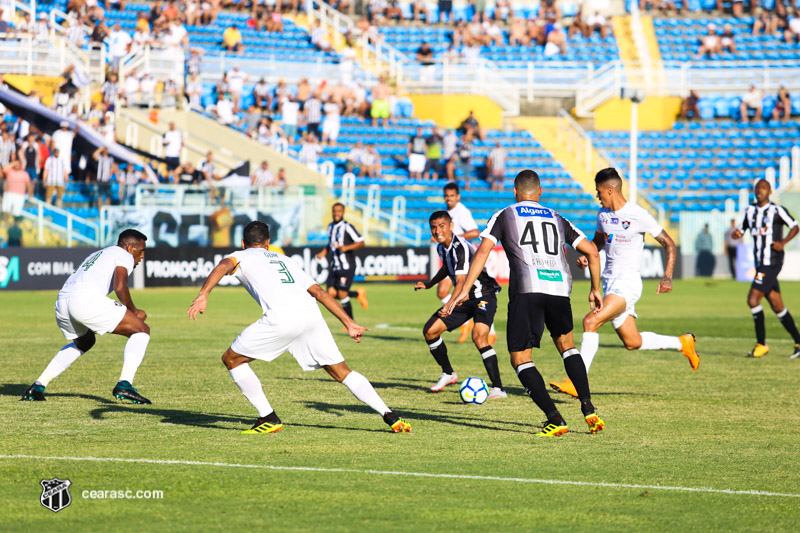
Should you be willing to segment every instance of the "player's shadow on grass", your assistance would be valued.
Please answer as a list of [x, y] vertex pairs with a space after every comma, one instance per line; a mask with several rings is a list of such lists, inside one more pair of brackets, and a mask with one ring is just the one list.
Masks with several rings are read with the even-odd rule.
[[[399, 413], [413, 424], [413, 420], [423, 420], [488, 430], [525, 433], [529, 432], [529, 425], [516, 422], [493, 420], [494, 425], [489, 425], [480, 420], [476, 420], [473, 413], [462, 415], [450, 412], [430, 410], [420, 410], [405, 408]], [[375, 414], [372, 409], [363, 405], [348, 405], [311, 401], [303, 402], [306, 407], [338, 416], [342, 416], [347, 412], [355, 412], [365, 414]], [[504, 426], [518, 426], [526, 429], [518, 429]], [[336, 428], [340, 429], [354, 429], [352, 428]]]
[[[107, 398], [89, 394], [79, 393], [47, 393], [45, 398], [77, 398], [96, 401], [102, 403], [113, 403], [114, 400], [110, 393]], [[8, 383], [0, 385], [0, 396], [8, 396], [20, 399], [23, 393], [27, 390], [30, 385], [26, 384], [14, 384]]]
[[[222, 430], [241, 429], [243, 423], [249, 427], [253, 418], [247, 419], [243, 417], [225, 415], [217, 413], [208, 413], [171, 409], [162, 409], [140, 406], [136, 406], [117, 403], [90, 410], [90, 416], [96, 420], [102, 420], [108, 413], [121, 413], [162, 417], [161, 423]], [[226, 425], [217, 425], [221, 423]]]

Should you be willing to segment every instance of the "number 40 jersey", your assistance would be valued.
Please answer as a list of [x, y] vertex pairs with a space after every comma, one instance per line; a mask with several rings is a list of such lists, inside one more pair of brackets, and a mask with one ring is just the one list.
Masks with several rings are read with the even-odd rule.
[[289, 322], [320, 314], [316, 300], [306, 291], [316, 283], [294, 260], [284, 255], [261, 248], [255, 247], [234, 252], [226, 257], [235, 261], [236, 265], [231, 275], [238, 279], [253, 298], [262, 308], [264, 317], [271, 323]]
[[533, 201], [523, 201], [507, 207], [492, 216], [480, 237], [489, 239], [496, 243], [500, 241], [508, 258], [510, 269], [509, 295], [511, 299], [521, 293], [537, 293], [568, 297], [571, 291], [572, 279], [565, 248], [566, 243], [575, 248], [586, 236], [571, 223], [554, 210]]

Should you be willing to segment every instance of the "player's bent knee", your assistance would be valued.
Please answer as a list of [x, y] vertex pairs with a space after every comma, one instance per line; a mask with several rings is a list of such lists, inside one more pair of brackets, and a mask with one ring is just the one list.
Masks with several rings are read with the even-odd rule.
[[81, 337], [76, 339], [73, 341], [78, 349], [85, 353], [91, 349], [96, 342], [96, 338], [93, 332], [89, 331], [88, 333]]

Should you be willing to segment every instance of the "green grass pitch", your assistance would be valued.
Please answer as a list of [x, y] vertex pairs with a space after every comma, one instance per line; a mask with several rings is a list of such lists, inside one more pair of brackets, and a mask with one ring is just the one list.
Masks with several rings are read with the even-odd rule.
[[[666, 334], [697, 333], [701, 364], [695, 373], [679, 352], [626, 352], [609, 326], [601, 329], [601, 347], [590, 373], [595, 404], [607, 424], [604, 432], [590, 436], [575, 399], [552, 393], [571, 430], [558, 439], [534, 439], [533, 431], [543, 417], [521, 387], [508, 362], [504, 333], [506, 290], [500, 296], [498, 353], [509, 398], [474, 407], [460, 403], [456, 385], [439, 394], [425, 393], [440, 373], [421, 336], [422, 325], [438, 305], [434, 292], [414, 293], [411, 285], [369, 285], [370, 309], [355, 308], [357, 322], [372, 329], [360, 344], [353, 343], [327, 315], [348, 364], [369, 378], [388, 405], [413, 424], [412, 434], [392, 434], [379, 417], [323, 372], [303, 373], [288, 353], [272, 363], [251, 364], [286, 428], [274, 435], [240, 435], [257, 416], [220, 363], [220, 356], [241, 329], [258, 318], [259, 309], [242, 288], [219, 288], [212, 294], [208, 311], [194, 324], [184, 314], [197, 289], [134, 291], [134, 301], [148, 312], [153, 337], [135, 384], [153, 406], [124, 405], [110, 396], [121, 367], [123, 338], [108, 334], [47, 388], [47, 403], [20, 403], [18, 398], [64, 343], [53, 318], [54, 292], [0, 294], [0, 421], [0, 531], [200, 531], [237, 529], [295, 531], [598, 531], [796, 531], [800, 520], [800, 360], [788, 360], [792, 343], [772, 312], [767, 312], [768, 355], [756, 361], [743, 356], [753, 347], [753, 325], [745, 301], [748, 285], [731, 282], [677, 281], [673, 295], [655, 295], [656, 282], [648, 281], [638, 307], [640, 329]], [[454, 332], [445, 336], [452, 362], [460, 377], [485, 374], [479, 355], [471, 344], [457, 344]], [[72, 505], [56, 514], [42, 507], [40, 480], [55, 477], [71, 480]], [[564, 378], [562, 362], [549, 341], [533, 357], [546, 381]], [[83, 490], [163, 490], [163, 499], [85, 499]], [[576, 282], [572, 301], [577, 331], [586, 308], [587, 284]], [[800, 283], [784, 283], [787, 306], [800, 318]], [[144, 459], [164, 462], [89, 461], [84, 458]], [[687, 490], [701, 488], [737, 491], [733, 493]], [[444, 474], [453, 476], [411, 476], [398, 473]]]

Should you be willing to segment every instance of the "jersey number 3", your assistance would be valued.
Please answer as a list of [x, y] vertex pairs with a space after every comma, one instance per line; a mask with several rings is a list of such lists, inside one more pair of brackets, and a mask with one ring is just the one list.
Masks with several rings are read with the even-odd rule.
[[[540, 226], [542, 234], [541, 235], [544, 252], [549, 255], [558, 255], [559, 242], [558, 233], [556, 225], [550, 222], [542, 222]], [[528, 221], [525, 226], [519, 242], [519, 246], [526, 245], [530, 245], [534, 253], [538, 255], [540, 240], [538, 242], [533, 221]]]
[[282, 283], [293, 283], [295, 282], [292, 276], [288, 270], [285, 264], [281, 261], [270, 261], [270, 264], [276, 264], [280, 266], [277, 272], [284, 276], [281, 280]]

